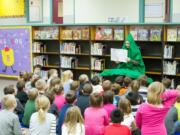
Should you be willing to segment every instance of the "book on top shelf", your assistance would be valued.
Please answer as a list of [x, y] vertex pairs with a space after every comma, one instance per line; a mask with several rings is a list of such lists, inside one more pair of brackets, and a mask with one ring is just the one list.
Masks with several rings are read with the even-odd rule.
[[83, 28], [82, 31], [82, 40], [89, 40], [89, 28], [87, 27], [88, 28]]
[[73, 40], [81, 40], [82, 39], [81, 34], [81, 30], [80, 29], [77, 29], [73, 30]]
[[96, 28], [95, 39], [96, 40], [113, 40], [113, 33], [112, 28], [100, 26]]
[[151, 29], [150, 32], [150, 41], [161, 41], [161, 29]]
[[177, 31], [177, 41], [180, 41], [180, 28], [178, 28]]
[[138, 32], [138, 40], [143, 41], [148, 41], [149, 39], [149, 33], [147, 29], [139, 29]]
[[167, 31], [167, 41], [177, 41], [177, 28], [168, 28]]
[[73, 31], [70, 29], [66, 29], [62, 31], [62, 39], [67, 40], [72, 40], [73, 38]]
[[132, 35], [135, 41], [136, 40], [138, 39], [138, 30], [134, 29], [135, 30], [130, 30], [130, 32]]
[[115, 28], [114, 31], [114, 40], [123, 40], [124, 38], [124, 30], [121, 28]]

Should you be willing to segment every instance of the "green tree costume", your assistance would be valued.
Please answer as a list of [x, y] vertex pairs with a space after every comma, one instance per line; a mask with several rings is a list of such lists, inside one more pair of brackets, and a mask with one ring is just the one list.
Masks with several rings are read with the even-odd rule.
[[[121, 63], [116, 67], [118, 68], [114, 69], [105, 70], [99, 75], [104, 76], [108, 76], [119, 75], [128, 76], [135, 79], [139, 78], [140, 76], [145, 74], [145, 66], [142, 58], [141, 53], [138, 47], [131, 34], [129, 34], [126, 39], [126, 41], [129, 41], [130, 45], [129, 49], [128, 47], [127, 49], [126, 44], [124, 41], [122, 48], [123, 49], [129, 50], [128, 51], [128, 57], [132, 60], [129, 62], [125, 63]], [[150, 78], [148, 78], [148, 82], [151, 83], [152, 81], [152, 79]]]

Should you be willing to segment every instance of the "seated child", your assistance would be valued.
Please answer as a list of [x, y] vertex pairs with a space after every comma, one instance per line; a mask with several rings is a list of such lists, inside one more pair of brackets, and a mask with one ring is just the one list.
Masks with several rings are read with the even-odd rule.
[[48, 72], [48, 76], [47, 87], [51, 86], [50, 85], [50, 81], [55, 77], [58, 77], [58, 71], [55, 69], [50, 69]]
[[62, 78], [62, 82], [64, 89], [64, 93], [66, 94], [70, 89], [70, 85], [73, 81], [73, 74], [71, 70], [67, 70], [63, 72], [62, 75], [61, 80]]
[[132, 81], [133, 80], [129, 77], [125, 77], [124, 80], [123, 85], [120, 90], [119, 93], [120, 96], [127, 94], [130, 89], [130, 85]]
[[143, 102], [146, 102], [147, 100], [147, 95], [148, 91], [147, 84], [148, 77], [145, 75], [143, 75], [138, 78], [138, 79], [140, 83], [140, 87], [138, 93], [142, 96], [143, 100]]
[[77, 81], [73, 81], [70, 85], [70, 90], [74, 91], [78, 97], [79, 93], [78, 89], [79, 87], [79, 82]]
[[40, 79], [36, 81], [38, 82], [35, 83], [35, 86], [38, 91], [39, 96], [40, 95], [43, 95], [45, 92], [47, 88], [47, 85], [45, 80], [44, 79]]
[[106, 111], [103, 107], [103, 97], [98, 93], [92, 93], [90, 96], [90, 107], [87, 108], [84, 113], [85, 125], [85, 131], [86, 135], [99, 135], [103, 134], [105, 128], [109, 123], [108, 115]]
[[85, 83], [89, 82], [89, 79], [87, 75], [85, 74], [81, 74], [79, 77], [79, 82], [80, 84], [78, 89], [79, 95], [80, 95], [84, 94], [82, 93], [82, 89]]
[[110, 90], [112, 90], [112, 84], [110, 80], [105, 80], [104, 82], [103, 80], [102, 87], [104, 92]]
[[112, 111], [113, 110], [117, 108], [115, 107], [117, 106], [113, 105], [114, 93], [113, 92], [109, 90], [110, 91], [106, 91], [104, 94], [103, 101], [104, 99], [104, 104], [103, 108], [107, 111], [108, 117], [110, 120], [110, 115]]
[[21, 128], [18, 117], [17, 115], [12, 112], [15, 110], [15, 109], [17, 105], [16, 99], [14, 95], [10, 94], [6, 94], [8, 95], [3, 96], [2, 103], [3, 101], [4, 109], [0, 111], [0, 135], [22, 135]]
[[102, 93], [103, 91], [103, 89], [101, 85], [100, 84], [100, 80], [99, 76], [94, 76], [91, 80], [92, 85], [93, 89], [93, 93]]
[[50, 102], [50, 106], [48, 112], [49, 113], [53, 114], [57, 117], [55, 118], [58, 118], [58, 112], [59, 114], [58, 109], [56, 105], [56, 104], [53, 103], [54, 99], [54, 97], [55, 97], [53, 93], [47, 92], [46, 91], [45, 95], [49, 100]]
[[120, 88], [121, 88], [119, 84], [115, 83], [114, 83], [112, 87], [112, 91], [114, 92], [114, 96], [113, 103], [117, 108], [118, 106], [118, 104], [120, 99], [119, 92]]
[[84, 112], [87, 107], [89, 107], [89, 97], [92, 92], [92, 85], [90, 83], [86, 83], [85, 85], [84, 83], [83, 90], [82, 91], [83, 95], [80, 95], [77, 99], [76, 105], [80, 108], [81, 112], [81, 113], [84, 117]]
[[58, 135], [61, 135], [62, 133], [62, 127], [66, 113], [68, 108], [72, 107], [76, 99], [76, 97], [75, 92], [71, 91], [68, 91], [66, 95], [65, 94], [66, 104], [63, 105], [59, 113], [59, 117], [57, 125], [56, 132]]
[[23, 126], [28, 128], [29, 126], [31, 114], [32, 115], [35, 111], [36, 113], [35, 100], [38, 95], [38, 90], [34, 88], [32, 89], [30, 89], [28, 94], [28, 98], [29, 98], [26, 104], [25, 103], [24, 115], [22, 120], [22, 124]]
[[66, 102], [64, 95], [63, 85], [60, 83], [59, 84], [55, 84], [57, 85], [53, 88], [52, 89], [53, 93], [55, 93], [54, 103], [57, 107], [58, 109], [58, 113], [60, 111], [62, 107]]
[[[21, 121], [22, 116], [24, 112], [24, 109], [18, 98], [16, 98], [17, 105], [14, 112], [15, 112], [18, 116]], [[4, 89], [4, 95], [11, 94], [15, 95], [15, 90], [13, 85], [8, 85], [10, 86], [6, 86]], [[2, 107], [3, 109], [3, 106]]]
[[27, 93], [23, 90], [25, 90], [25, 82], [23, 80], [19, 80], [16, 85], [17, 91], [17, 95], [16, 96], [19, 100], [24, 107], [28, 99]]
[[121, 110], [123, 112], [124, 116], [124, 118], [122, 122], [120, 123], [123, 125], [125, 125], [129, 127], [131, 131], [133, 131], [137, 129], [134, 116], [133, 115], [131, 112], [131, 105], [128, 99], [124, 98], [121, 98], [119, 102], [119, 110]]
[[37, 112], [33, 113], [30, 119], [30, 126], [29, 131], [30, 135], [55, 135], [56, 133], [56, 118], [53, 114], [49, 113], [48, 112], [50, 105], [50, 103], [47, 97], [43, 95], [39, 96], [38, 96], [36, 100], [36, 104]]
[[62, 135], [85, 135], [85, 132], [84, 121], [79, 108], [76, 106], [72, 106], [74, 107], [69, 108], [67, 111], [65, 118], [64, 123], [62, 127]]
[[110, 116], [111, 120], [111, 123], [113, 124], [111, 124], [105, 128], [104, 135], [131, 135], [131, 134], [130, 130], [127, 126], [119, 124], [123, 121], [123, 113], [118, 109], [116, 109], [112, 111]]

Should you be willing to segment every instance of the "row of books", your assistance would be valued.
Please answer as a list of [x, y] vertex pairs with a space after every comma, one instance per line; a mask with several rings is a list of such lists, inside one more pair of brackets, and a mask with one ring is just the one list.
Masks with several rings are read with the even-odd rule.
[[64, 29], [62, 32], [62, 39], [67, 40], [89, 40], [89, 34], [90, 36], [89, 32], [89, 28], [87, 27], [88, 28], [73, 29]]
[[81, 52], [81, 46], [76, 44], [77, 43], [71, 42], [69, 43], [64, 43], [60, 45], [60, 49], [61, 53], [72, 54], [80, 54]]
[[168, 29], [167, 30], [167, 41], [180, 41], [180, 28], [170, 28]]
[[78, 67], [78, 59], [76, 57], [62, 56], [61, 59], [61, 67], [64, 68], [74, 68]]
[[41, 42], [33, 42], [33, 44], [32, 48], [33, 52], [39, 53], [42, 52], [46, 52], [46, 45]]
[[35, 56], [33, 59], [33, 65], [39, 65], [44, 66], [48, 65], [48, 56], [46, 55], [41, 55], [39, 56]]
[[108, 27], [100, 26], [96, 28], [95, 39], [96, 40], [124, 40], [124, 29], [121, 27], [113, 29], [114, 28]]
[[174, 50], [174, 46], [172, 45], [165, 45], [164, 48], [164, 58], [169, 59], [173, 58]]
[[134, 29], [130, 30], [130, 32], [132, 35], [134, 39], [134, 40], [145, 41], [161, 41], [161, 31], [163, 30], [159, 29], [149, 29], [151, 30], [147, 29]]
[[176, 75], [177, 71], [177, 63], [178, 65], [177, 61], [172, 61], [174, 62], [168, 61], [163, 61], [163, 73], [167, 75]]
[[34, 31], [34, 39], [58, 39], [59, 37], [59, 31], [58, 27], [43, 27], [43, 29], [39, 29]]
[[103, 55], [105, 53], [106, 47], [104, 44], [100, 43], [95, 43], [91, 45], [91, 55]]
[[105, 66], [105, 59], [93, 58], [95, 57], [91, 58], [91, 69], [94, 70], [104, 70]]

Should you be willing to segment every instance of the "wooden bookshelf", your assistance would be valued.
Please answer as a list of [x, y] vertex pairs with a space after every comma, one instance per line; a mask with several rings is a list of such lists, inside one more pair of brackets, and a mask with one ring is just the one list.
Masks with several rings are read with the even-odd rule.
[[[104, 25], [106, 26], [101, 25], [85, 26], [86, 25], [80, 26], [56, 26], [58, 27], [53, 26], [34, 26], [32, 30], [33, 42], [33, 47], [35, 42], [40, 43], [40, 48], [37, 52], [33, 50], [33, 58], [39, 56], [44, 56], [48, 57], [47, 62], [48, 66], [43, 66], [43, 68], [48, 69], [53, 68], [58, 69], [59, 73], [65, 70], [69, 69], [73, 71], [75, 78], [73, 79], [78, 79], [79, 75], [84, 72], [88, 74], [90, 78], [93, 73], [99, 73], [104, 70], [96, 70], [92, 68], [93, 63], [91, 63], [92, 59], [96, 59], [102, 61], [104, 61], [102, 69], [109, 69], [114, 68], [118, 65], [114, 62], [110, 61], [110, 52], [111, 48], [121, 48], [125, 40], [127, 35], [133, 30], [137, 30], [140, 34], [136, 34], [138, 35], [143, 34], [144, 30], [148, 35], [147, 39], [143, 40], [138, 37], [135, 41], [139, 47], [146, 67], [146, 74], [151, 77], [155, 80], [161, 80], [165, 76], [169, 76], [178, 80], [180, 84], [180, 68], [177, 74], [172, 76], [170, 75], [163, 74], [163, 61], [178, 61], [179, 63], [180, 57], [180, 41], [176, 40], [177, 41], [168, 41], [168, 34], [167, 30], [170, 28], [174, 28], [178, 30], [180, 29], [180, 25], [169, 26], [168, 24], [159, 24], [139, 25], [127, 24], [129, 25], [123, 24], [125, 25]], [[73, 58], [73, 60], [77, 61], [76, 66], [72, 68], [66, 68], [61, 65], [63, 63], [61, 60], [62, 57]], [[164, 48], [166, 44], [174, 45], [174, 53], [172, 58], [164, 58]], [[112, 29], [112, 34], [112, 38], [106, 37], [102, 37], [98, 38], [96, 31], [103, 29]], [[70, 44], [75, 44], [74, 51], [70, 53], [62, 50], [63, 45]], [[103, 48], [102, 52], [98, 53], [92, 53], [92, 51], [94, 44], [102, 44]], [[123, 32], [122, 36], [120, 40], [114, 38], [115, 30], [122, 30]], [[56, 30], [58, 28], [58, 31], [56, 31], [56, 36], [48, 35], [46, 31], [51, 30], [50, 34], [54, 32], [50, 29]], [[40, 34], [42, 30], [42, 35], [39, 36], [37, 33], [39, 30]], [[151, 35], [157, 32], [158, 36], [154, 35]], [[76, 49], [79, 49], [77, 54]], [[110, 34], [111, 30], [108, 30]], [[54, 65], [60, 65], [58, 66], [52, 66]], [[43, 48], [45, 45], [45, 49]]]

